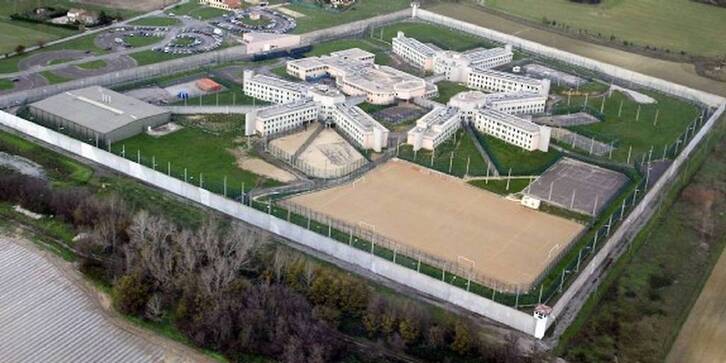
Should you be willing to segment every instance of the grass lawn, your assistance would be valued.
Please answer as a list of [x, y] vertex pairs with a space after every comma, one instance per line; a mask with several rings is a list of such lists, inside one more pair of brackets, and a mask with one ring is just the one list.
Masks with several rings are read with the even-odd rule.
[[[696, 172], [689, 185], [673, 190], [659, 212], [635, 239], [631, 248], [615, 265], [595, 294], [589, 298], [577, 318], [563, 334], [555, 353], [572, 362], [592, 362], [619, 361], [652, 363], [663, 362], [709, 275], [713, 266], [721, 255], [725, 244], [726, 222], [719, 212], [726, 208], [726, 200], [722, 196], [726, 191], [723, 176], [726, 171], [726, 143], [722, 139], [716, 150], [704, 149], [711, 153]], [[692, 168], [704, 159], [705, 153], [699, 152], [699, 156], [692, 158]]]
[[[648, 152], [653, 145], [655, 155], [660, 157], [665, 146], [672, 145], [694, 119], [700, 115], [699, 110], [696, 106], [674, 98], [655, 93], [644, 92], [657, 100], [657, 103], [640, 105], [620, 92], [613, 92], [612, 96], [605, 99], [604, 114], [605, 121], [595, 124], [571, 127], [570, 129], [582, 134], [592, 136], [598, 140], [605, 142], [613, 142], [617, 149], [613, 154], [613, 158], [620, 161], [626, 161], [628, 150], [632, 145], [632, 156]], [[604, 97], [588, 97], [588, 104], [591, 108], [599, 112]], [[571, 105], [584, 105], [584, 97], [571, 97]], [[621, 101], [623, 105], [621, 115], [618, 117]], [[657, 124], [654, 125], [656, 112], [658, 112]], [[560, 104], [566, 107], [566, 100]], [[639, 105], [641, 110], [637, 116]]]
[[[214, 106], [218, 105], [222, 106], [233, 105], [252, 105], [254, 103], [258, 105], [266, 104], [265, 103], [244, 94], [239, 87], [234, 87], [234, 88], [213, 94], [207, 95], [201, 97], [201, 105], [208, 106]], [[200, 105], [200, 97], [195, 97], [187, 100], [186, 105]], [[172, 105], [185, 105], [185, 101], [181, 100]]]
[[15, 87], [14, 82], [11, 81], [13, 80], [5, 79], [0, 79], [0, 90], [9, 90], [14, 88]]
[[[229, 195], [239, 194], [240, 188], [244, 182], [246, 191], [256, 186], [269, 186], [278, 185], [278, 182], [266, 179], [256, 174], [239, 168], [236, 164], [235, 156], [228, 150], [240, 146], [234, 140], [242, 134], [241, 130], [234, 132], [227, 131], [215, 134], [207, 130], [195, 127], [187, 127], [171, 134], [157, 138], [142, 134], [133, 137], [116, 143], [112, 146], [114, 153], [119, 154], [125, 147], [127, 158], [136, 160], [138, 150], [141, 154], [143, 164], [150, 166], [155, 157], [157, 169], [163, 171], [167, 170], [167, 163], [171, 163], [171, 174], [183, 180], [186, 167], [189, 183], [198, 184], [201, 176], [204, 187], [222, 193], [224, 180], [226, 175]], [[236, 114], [234, 122], [244, 122], [244, 117]]]
[[296, 18], [297, 26], [293, 32], [299, 34], [360, 20], [380, 15], [388, 14], [403, 9], [408, 8], [411, 3], [407, 0], [364, 0], [357, 3], [344, 11], [327, 10], [317, 6], [309, 4], [296, 4], [286, 5], [287, 8], [299, 13], [305, 14], [305, 16]]
[[[432, 152], [427, 150], [421, 149], [414, 153], [411, 145], [400, 145], [398, 152], [398, 157], [418, 164], [427, 167], [449, 174], [461, 177], [467, 175], [467, 164], [469, 164], [469, 170], [468, 175], [475, 176], [485, 176], [487, 168], [486, 163], [480, 155], [470, 137], [465, 134], [463, 130], [459, 130], [456, 134], [456, 140], [452, 137], [445, 142], [439, 145], [435, 152], [432, 166]], [[449, 173], [449, 167], [451, 164], [451, 172]]]
[[[458, 51], [463, 51], [478, 47], [490, 48], [497, 46], [489, 40], [472, 35], [436, 25], [420, 23], [404, 23], [391, 24], [383, 27], [383, 40], [389, 44], [394, 36], [395, 37], [398, 31], [403, 31], [408, 37], [412, 37], [424, 43], [433, 43], [443, 49], [448, 49]], [[381, 28], [376, 28], [373, 33], [373, 37], [380, 37]]]
[[144, 51], [128, 54], [132, 58], [136, 61], [138, 66], [141, 66], [171, 60], [181, 58], [185, 55], [176, 55], [168, 53], [159, 52], [151, 50], [144, 50]]
[[561, 157], [561, 153], [551, 147], [548, 152], [536, 151], [530, 152], [490, 136], [477, 132], [478, 138], [484, 148], [490, 156], [497, 169], [502, 176], [507, 175], [511, 168], [511, 175], [538, 175], [554, 163]]
[[128, 37], [124, 37], [125, 42], [131, 47], [134, 48], [142, 47], [154, 44], [159, 42], [164, 39], [160, 37], [152, 37], [136, 36], [132, 37], [126, 36]]
[[76, 50], [91, 51], [96, 54], [104, 54], [108, 52], [103, 49], [99, 48], [94, 44], [95, 34], [94, 34], [84, 36], [65, 42], [51, 46], [45, 47], [39, 50], [8, 58], [2, 59], [0, 61], [0, 73], [10, 73], [19, 71], [18, 62], [21, 60], [31, 56], [45, 51], [64, 50], [64, 49], [71, 50]]
[[447, 81], [442, 81], [437, 83], [438, 91], [439, 95], [435, 98], [433, 100], [441, 103], [446, 104], [452, 97], [461, 92], [471, 90], [464, 85], [453, 82]]
[[179, 24], [179, 20], [175, 18], [154, 16], [150, 16], [136, 20], [130, 23], [131, 25], [146, 26], [157, 26], [164, 27], [177, 25]]
[[487, 190], [494, 193], [502, 195], [506, 195], [519, 192], [525, 189], [529, 185], [530, 181], [529, 179], [513, 179], [509, 181], [509, 189], [507, 189], [507, 180], [491, 180], [487, 181], [483, 180], [477, 180], [469, 181], [468, 183], [479, 188]]
[[89, 62], [76, 65], [80, 68], [92, 70], [99, 69], [103, 68], [107, 66], [107, 63], [103, 60], [97, 60]]
[[41, 24], [27, 23], [19, 21], [7, 20], [4, 19], [0, 21], [0, 53], [7, 53], [15, 51], [16, 46], [21, 45], [28, 47], [34, 46], [41, 42], [45, 43], [71, 35], [77, 33], [77, 31], [63, 28], [50, 26]]
[[203, 20], [219, 17], [227, 13], [227, 11], [222, 10], [205, 6], [200, 4], [196, 1], [190, 1], [183, 4], [178, 5], [170, 10], [169, 13], [173, 13], [178, 16], [184, 16], [184, 15]]
[[726, 34], [726, 9], [691, 1], [673, 0], [647, 0], [631, 1], [615, 0], [603, 1], [601, 5], [585, 5], [563, 0], [488, 0], [486, 6], [533, 21], [542, 22], [544, 18], [568, 25], [570, 32], [576, 32], [580, 29], [585, 29], [594, 35], [600, 34], [607, 39], [613, 34], [620, 41], [624, 40], [645, 46], [646, 45], [669, 49], [674, 52], [686, 51], [691, 54], [710, 56], [723, 55], [726, 51], [726, 44], [723, 40], [723, 34]]
[[54, 84], [66, 82], [72, 79], [57, 75], [51, 71], [44, 71], [40, 73], [49, 83], [50, 84]]

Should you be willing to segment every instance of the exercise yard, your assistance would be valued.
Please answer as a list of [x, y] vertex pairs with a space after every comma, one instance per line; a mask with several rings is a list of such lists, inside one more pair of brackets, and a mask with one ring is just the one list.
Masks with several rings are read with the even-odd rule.
[[572, 221], [523, 207], [517, 203], [469, 185], [461, 180], [400, 160], [393, 160], [375, 169], [362, 178], [352, 183], [321, 191], [293, 197], [288, 202], [328, 215], [346, 223], [370, 229], [401, 244], [469, 268], [473, 265], [474, 272], [490, 281], [527, 288], [533, 285], [538, 277], [579, 234], [585, 227]]

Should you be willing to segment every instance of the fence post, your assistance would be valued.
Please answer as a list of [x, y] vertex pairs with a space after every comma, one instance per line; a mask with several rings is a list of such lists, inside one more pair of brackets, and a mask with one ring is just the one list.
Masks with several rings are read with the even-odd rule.
[[291, 211], [289, 208], [287, 211], [287, 221], [290, 222], [291, 218]]
[[421, 266], [420, 256], [417, 260], [417, 267], [416, 271], [419, 272], [420, 272], [420, 264]]
[[580, 249], [580, 251], [578, 253], [578, 258], [576, 266], [576, 272], [579, 272], [579, 269], [581, 261], [582, 249]]
[[352, 246], [353, 234], [352, 228], [349, 235], [349, 246]]
[[594, 255], [596, 247], [596, 246], [599, 234], [599, 229], [597, 229], [593, 240], [593, 244], [592, 249]]
[[517, 309], [518, 309], [518, 305], [519, 295], [520, 293], [518, 289], [517, 291], [515, 300], [515, 304], [514, 308]]
[[542, 285], [540, 287], [539, 297], [538, 300], [538, 304], [541, 304], [542, 300], [543, 291], [544, 285], [544, 283], [542, 283]]
[[559, 288], [559, 292], [562, 293], [563, 288], [564, 284], [564, 280], [566, 271], [566, 269], [563, 269], [561, 277], [560, 287]]
[[329, 224], [333, 222], [329, 221], [328, 228], [328, 237], [331, 237], [332, 233], [332, 226], [333, 225]]

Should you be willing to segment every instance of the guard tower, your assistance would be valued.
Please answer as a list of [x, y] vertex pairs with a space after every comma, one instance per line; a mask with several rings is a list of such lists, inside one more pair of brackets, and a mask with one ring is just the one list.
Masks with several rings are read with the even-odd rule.
[[552, 313], [552, 308], [544, 304], [540, 304], [535, 307], [533, 315], [535, 320], [535, 329], [534, 334], [535, 338], [539, 339], [543, 338], [547, 329], [547, 324], [550, 317]]

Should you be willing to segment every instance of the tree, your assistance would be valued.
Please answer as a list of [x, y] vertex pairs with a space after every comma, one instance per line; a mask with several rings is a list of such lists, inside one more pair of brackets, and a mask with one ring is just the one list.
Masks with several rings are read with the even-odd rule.
[[18, 55], [20, 55], [24, 53], [26, 49], [26, 47], [24, 45], [20, 44], [15, 47], [15, 53]]
[[140, 316], [144, 311], [149, 298], [150, 287], [139, 274], [128, 274], [120, 278], [114, 286], [112, 290], [112, 294], [113, 304], [116, 309], [125, 314], [136, 316]]
[[451, 346], [451, 350], [461, 355], [465, 355], [469, 353], [473, 345], [473, 341], [469, 327], [461, 321], [457, 321], [454, 328], [454, 337]]

